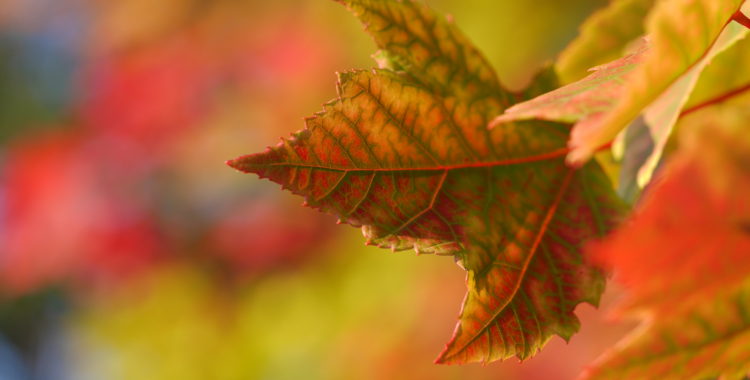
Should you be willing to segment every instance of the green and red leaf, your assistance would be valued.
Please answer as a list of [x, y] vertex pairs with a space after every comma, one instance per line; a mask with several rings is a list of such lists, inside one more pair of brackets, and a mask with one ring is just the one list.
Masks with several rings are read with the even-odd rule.
[[[382, 51], [379, 57], [389, 69], [357, 70], [339, 74], [338, 96], [307, 122], [306, 128], [264, 152], [230, 161], [232, 167], [267, 178], [306, 198], [307, 205], [339, 216], [342, 222], [361, 227], [369, 244], [395, 250], [414, 249], [418, 252], [452, 255], [467, 272], [468, 291], [453, 338], [437, 360], [441, 363], [485, 362], [516, 356], [522, 359], [531, 356], [555, 334], [567, 339], [580, 327], [573, 310], [581, 302], [597, 303], [605, 282], [601, 272], [583, 262], [580, 247], [590, 238], [603, 235], [617, 219], [621, 208], [605, 175], [594, 162], [575, 170], [564, 165], [570, 126], [547, 122], [506, 123], [489, 130], [486, 124], [509, 105], [513, 96], [499, 86], [491, 67], [452, 24], [416, 1], [352, 1], [343, 2], [362, 20]], [[539, 81], [534, 86], [549, 89], [556, 83]]]

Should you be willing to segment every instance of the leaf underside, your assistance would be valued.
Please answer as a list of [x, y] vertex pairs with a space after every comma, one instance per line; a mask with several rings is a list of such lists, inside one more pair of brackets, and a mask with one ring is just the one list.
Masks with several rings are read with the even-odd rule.
[[[412, 249], [425, 253], [452, 255], [467, 272], [468, 291], [454, 335], [436, 362], [443, 363], [485, 362], [516, 356], [522, 359], [532, 356], [554, 333], [567, 339], [580, 328], [573, 311], [580, 302], [597, 303], [605, 283], [600, 271], [584, 263], [579, 249], [585, 240], [605, 233], [621, 210], [606, 177], [594, 162], [578, 170], [564, 166], [569, 126], [546, 122], [507, 123], [488, 130], [487, 123], [509, 106], [514, 96], [501, 87], [491, 67], [452, 24], [416, 1], [342, 1], [343, 2], [364, 24], [382, 51], [379, 57], [389, 69], [357, 70], [339, 74], [338, 98], [325, 105], [323, 111], [306, 120], [306, 128], [267, 151], [230, 161], [231, 166], [269, 179], [304, 197], [311, 207], [340, 216], [341, 221], [362, 228], [368, 243], [393, 250]], [[538, 83], [534, 86], [554, 87], [555, 83]]]

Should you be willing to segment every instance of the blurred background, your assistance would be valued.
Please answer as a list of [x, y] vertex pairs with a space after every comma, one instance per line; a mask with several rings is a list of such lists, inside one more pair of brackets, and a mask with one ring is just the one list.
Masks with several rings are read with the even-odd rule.
[[[555, 337], [544, 352], [519, 366], [516, 360], [488, 365], [438, 366], [431, 363], [450, 337], [465, 290], [463, 271], [449, 258], [397, 253], [365, 247], [359, 231], [300, 205], [302, 200], [280, 190], [277, 185], [235, 172], [224, 165], [226, 159], [261, 150], [303, 126], [302, 120], [335, 96], [335, 71], [375, 66], [369, 57], [376, 49], [357, 21], [337, 3], [321, 0], [0, 0], [0, 380], [208, 379], [569, 379], [626, 331], [606, 321], [606, 314], [586, 305], [578, 308], [584, 329], [567, 344]], [[577, 34], [577, 26], [605, 0], [534, 1], [434, 0], [427, 3], [451, 16], [488, 57], [507, 86], [518, 90], [541, 64], [552, 59]]]

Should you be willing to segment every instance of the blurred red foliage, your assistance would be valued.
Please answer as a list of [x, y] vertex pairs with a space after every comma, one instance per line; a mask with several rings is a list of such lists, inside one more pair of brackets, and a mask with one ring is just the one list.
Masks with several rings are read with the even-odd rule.
[[[6, 147], [2, 184], [5, 206], [0, 244], [0, 282], [8, 293], [19, 294], [57, 283], [110, 284], [162, 262], [198, 258], [222, 262], [234, 275], [254, 275], [299, 262], [332, 234], [331, 222], [321, 215], [260, 192], [251, 195], [239, 189], [255, 186], [252, 181], [228, 180], [225, 172], [243, 180], [222, 163], [233, 154], [222, 151], [222, 144], [187, 160], [185, 154], [205, 148], [199, 138], [226, 145], [232, 132], [215, 124], [230, 103], [264, 108], [263, 124], [231, 126], [255, 131], [251, 136], [277, 135], [303, 126], [296, 108], [321, 87], [329, 88], [334, 77], [321, 78], [318, 72], [329, 73], [340, 49], [292, 12], [280, 12], [281, 19], [268, 19], [260, 25], [247, 25], [233, 2], [218, 1], [196, 17], [182, 17], [152, 20], [141, 30], [130, 30], [127, 24], [103, 23], [107, 20], [127, 20], [145, 4], [95, 4], [95, 33], [80, 41], [84, 61], [76, 75], [80, 86], [73, 95], [70, 126], [45, 135], [30, 134]], [[289, 96], [289, 88], [303, 88], [296, 96]], [[196, 182], [209, 184], [206, 188], [190, 189]], [[177, 0], [172, 6], [193, 7]]]
[[157, 43], [125, 54], [104, 57], [91, 63], [85, 74], [85, 94], [80, 106], [80, 113], [84, 124], [104, 134], [110, 134], [121, 140], [131, 142], [148, 154], [158, 154], [161, 146], [175, 140], [187, 129], [196, 126], [196, 121], [210, 109], [211, 91], [217, 72], [188, 39], [177, 38]]
[[92, 159], [98, 147], [97, 142], [82, 134], [55, 133], [19, 143], [9, 148], [4, 169], [6, 210], [0, 259], [1, 281], [8, 291], [16, 293], [32, 290], [49, 282], [56, 282], [70, 275], [92, 280], [100, 278], [118, 278], [152, 263], [163, 245], [149, 209], [136, 191], [137, 179], [118, 172], [117, 168], [101, 160]]
[[750, 262], [746, 254], [750, 251], [750, 235], [745, 228], [750, 217], [750, 178], [748, 172], [750, 157], [747, 152], [750, 143], [743, 134], [722, 130], [721, 124], [712, 125], [710, 120], [707, 127], [692, 126], [683, 131], [681, 149], [670, 160], [645, 194], [631, 218], [605, 240], [592, 246], [593, 258], [608, 267], [617, 269], [617, 278], [630, 288], [630, 307], [653, 307], [657, 305], [666, 310], [689, 297], [707, 297], [714, 292], [742, 279], [750, 269]]

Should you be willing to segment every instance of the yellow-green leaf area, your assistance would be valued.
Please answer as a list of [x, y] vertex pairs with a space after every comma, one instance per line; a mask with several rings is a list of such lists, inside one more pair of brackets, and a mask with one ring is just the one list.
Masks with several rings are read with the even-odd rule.
[[618, 59], [625, 51], [628, 45], [644, 34], [644, 20], [656, 0], [614, 0], [607, 7], [595, 13], [581, 26], [579, 35], [561, 54], [555, 66], [563, 84], [576, 81], [586, 76], [590, 68]]

